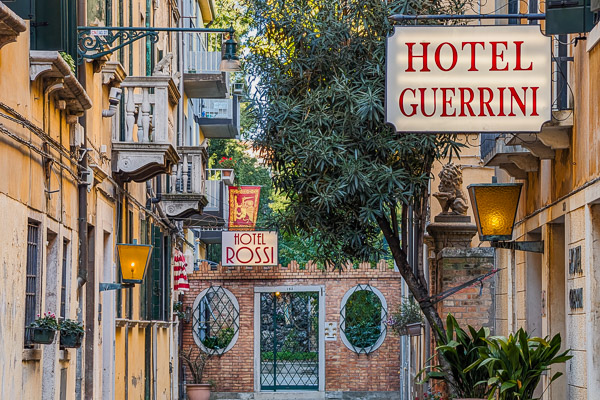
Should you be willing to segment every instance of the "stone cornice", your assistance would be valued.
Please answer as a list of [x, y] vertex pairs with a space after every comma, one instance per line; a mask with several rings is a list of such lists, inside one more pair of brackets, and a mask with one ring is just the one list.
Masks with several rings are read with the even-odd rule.
[[30, 50], [30, 80], [35, 81], [40, 78], [44, 80], [44, 89], [46, 89], [51, 85], [58, 85], [55, 91], [56, 95], [59, 100], [64, 100], [66, 104], [65, 109], [71, 114], [78, 115], [82, 115], [84, 111], [92, 107], [92, 102], [85, 90], [74, 76], [69, 66], [57, 51], [42, 51]]
[[5, 5], [0, 1], [0, 49], [5, 45], [16, 41], [17, 36], [22, 32], [26, 31], [27, 27], [25, 21], [17, 15]]

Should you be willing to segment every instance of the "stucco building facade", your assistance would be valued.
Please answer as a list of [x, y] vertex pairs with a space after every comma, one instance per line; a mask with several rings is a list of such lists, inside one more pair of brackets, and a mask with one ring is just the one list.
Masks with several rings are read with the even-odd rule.
[[[160, 32], [154, 41], [141, 39], [101, 57], [78, 59], [77, 26], [103, 27], [203, 27], [217, 17], [214, 1], [91, 1], [83, 2], [60, 1], [0, 2], [0, 172], [0, 230], [7, 240], [0, 250], [2, 281], [0, 285], [0, 335], [3, 347], [0, 357], [0, 398], [48, 399], [181, 398], [178, 373], [179, 321], [172, 308], [179, 295], [174, 289], [173, 256], [176, 249], [193, 261], [194, 238], [189, 217], [201, 215], [207, 200], [205, 177], [207, 159], [204, 131], [237, 136], [228, 74], [219, 70], [223, 33], [183, 34]], [[86, 332], [80, 349], [60, 346], [58, 334], [52, 344], [42, 345], [32, 342], [27, 326], [44, 311], [83, 322]], [[143, 283], [130, 288], [100, 291], [101, 283], [119, 283], [120, 273], [116, 243], [152, 244], [153, 248]], [[186, 57], [213, 61], [192, 68]], [[201, 112], [217, 118], [220, 125], [198, 117]], [[108, 35], [86, 31], [90, 40]], [[223, 100], [219, 110], [206, 98]], [[87, 49], [87, 56], [110, 47]], [[188, 83], [201, 81], [192, 91]], [[192, 43], [191, 35], [197, 35], [197, 43]], [[115, 40], [113, 48], [126, 39]]]

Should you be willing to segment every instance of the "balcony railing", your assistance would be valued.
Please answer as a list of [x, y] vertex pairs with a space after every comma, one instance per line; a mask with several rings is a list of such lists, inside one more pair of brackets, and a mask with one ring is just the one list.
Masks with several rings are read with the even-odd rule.
[[179, 147], [178, 149], [181, 159], [179, 163], [173, 167], [170, 177], [167, 193], [176, 194], [200, 194], [205, 195], [206, 190], [205, 179], [205, 170], [206, 150], [201, 147]]
[[186, 54], [184, 58], [184, 82], [185, 90], [189, 97], [194, 98], [224, 98], [227, 94], [229, 90], [229, 74], [220, 70], [220, 66], [222, 59], [222, 45], [224, 38], [223, 33], [189, 33], [184, 35], [184, 42]]
[[207, 154], [205, 148], [201, 147], [179, 147], [178, 149], [181, 159], [179, 163], [173, 168], [169, 177], [166, 192], [163, 196], [163, 203], [167, 216], [185, 218], [192, 216], [201, 214], [207, 202], [206, 194], [205, 175], [205, 166], [207, 158]]
[[179, 162], [179, 157], [174, 147], [175, 143], [175, 135], [168, 120], [180, 96], [176, 86], [169, 76], [145, 76], [143, 77], [127, 77], [121, 84], [124, 93], [124, 125], [122, 135], [117, 131], [113, 136], [113, 150], [117, 155], [116, 162], [115, 175], [124, 181], [133, 180], [139, 182], [145, 181], [161, 173], [169, 173], [172, 166]]
[[236, 95], [228, 99], [202, 99], [200, 109], [200, 114], [195, 118], [206, 138], [235, 138], [239, 136], [239, 128], [240, 114], [239, 105]]

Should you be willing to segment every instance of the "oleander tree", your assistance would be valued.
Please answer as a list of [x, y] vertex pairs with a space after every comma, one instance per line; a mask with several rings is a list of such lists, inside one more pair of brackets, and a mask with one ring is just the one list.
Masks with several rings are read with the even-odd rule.
[[[334, 268], [343, 268], [349, 262], [378, 260], [382, 253], [382, 234], [402, 276], [419, 304], [439, 343], [444, 343], [445, 331], [442, 321], [429, 297], [427, 281], [422, 265], [411, 266], [401, 239], [407, 209], [411, 209], [418, 232], [424, 232], [428, 202], [428, 186], [434, 161], [458, 154], [460, 145], [453, 134], [398, 134], [385, 121], [385, 43], [393, 28], [388, 15], [401, 12], [440, 13], [457, 13], [464, 9], [466, 2], [351, 0], [245, 0], [251, 21], [244, 66], [250, 89], [254, 126], [253, 141], [271, 171], [274, 188], [287, 198], [287, 206], [278, 212], [280, 228], [289, 234], [318, 240], [319, 246], [315, 249], [317, 261]], [[414, 247], [422, 252], [422, 233]]]

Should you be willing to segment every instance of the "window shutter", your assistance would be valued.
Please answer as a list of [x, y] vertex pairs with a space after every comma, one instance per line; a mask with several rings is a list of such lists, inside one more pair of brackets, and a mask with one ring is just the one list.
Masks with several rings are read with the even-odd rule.
[[153, 241], [152, 245], [154, 246], [152, 252], [151, 268], [150, 272], [151, 282], [150, 290], [151, 302], [150, 306], [151, 318], [153, 320], [160, 320], [161, 296], [160, 283], [163, 248], [162, 244], [163, 235], [159, 227], [153, 225]]

